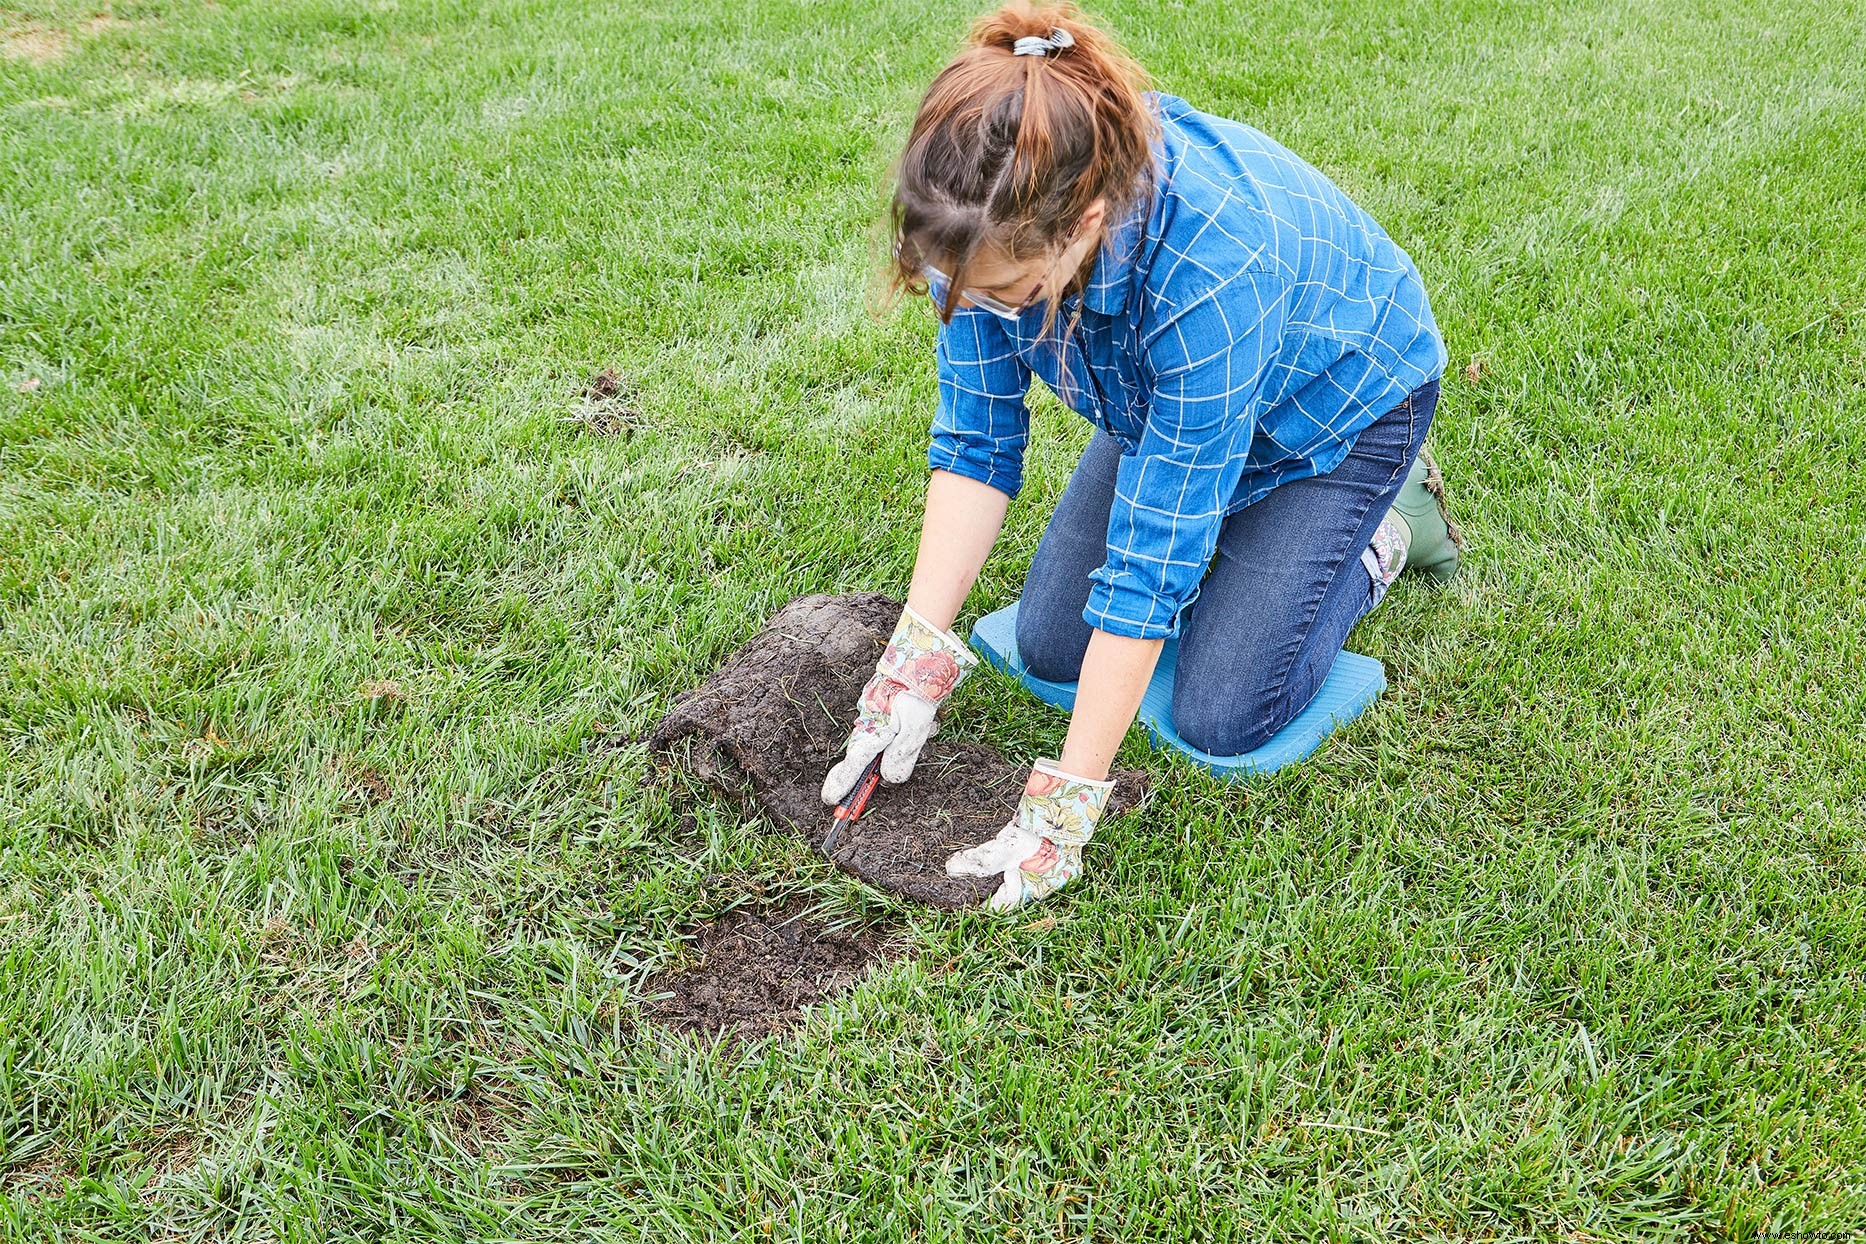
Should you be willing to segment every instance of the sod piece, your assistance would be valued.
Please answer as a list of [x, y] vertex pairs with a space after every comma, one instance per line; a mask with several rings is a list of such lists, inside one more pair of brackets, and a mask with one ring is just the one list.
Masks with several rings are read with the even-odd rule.
[[[681, 696], [649, 737], [654, 750], [667, 752], [716, 789], [748, 800], [779, 826], [823, 843], [833, 819], [819, 795], [824, 777], [843, 750], [860, 692], [870, 676], [903, 606], [878, 592], [844, 596], [814, 595], [792, 601], [700, 687]], [[956, 908], [980, 902], [996, 888], [996, 879], [948, 877], [942, 868], [948, 855], [991, 838], [1014, 814], [1028, 769], [979, 744], [935, 739], [928, 743], [912, 776], [905, 784], [879, 786], [862, 818], [838, 834], [828, 857], [842, 870], [885, 890], [940, 907]], [[1142, 774], [1118, 770], [1110, 815], [1137, 805], [1145, 789]]]

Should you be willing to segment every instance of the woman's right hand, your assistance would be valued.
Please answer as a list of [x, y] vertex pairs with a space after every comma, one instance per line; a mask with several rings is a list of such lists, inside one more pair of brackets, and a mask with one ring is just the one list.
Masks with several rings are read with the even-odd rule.
[[904, 608], [894, 632], [858, 702], [858, 714], [841, 760], [828, 773], [821, 791], [823, 803], [834, 805], [849, 793], [876, 754], [881, 756], [880, 776], [893, 785], [907, 781], [926, 742], [936, 733], [939, 708], [979, 659], [952, 632], [941, 630], [908, 606]]

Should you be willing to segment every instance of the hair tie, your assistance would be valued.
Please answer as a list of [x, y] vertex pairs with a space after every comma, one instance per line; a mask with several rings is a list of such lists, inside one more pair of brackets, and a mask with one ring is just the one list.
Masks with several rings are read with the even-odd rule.
[[1030, 36], [1020, 38], [1015, 41], [1012, 49], [1013, 55], [1033, 55], [1046, 56], [1050, 53], [1074, 46], [1075, 41], [1069, 31], [1056, 27], [1048, 37]]

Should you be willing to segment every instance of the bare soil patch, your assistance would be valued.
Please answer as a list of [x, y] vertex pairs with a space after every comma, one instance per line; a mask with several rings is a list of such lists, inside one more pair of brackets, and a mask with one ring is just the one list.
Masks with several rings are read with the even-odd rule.
[[[901, 602], [879, 593], [804, 596], [790, 602], [698, 688], [682, 694], [647, 739], [651, 751], [760, 814], [776, 831], [803, 835], [820, 850], [834, 818], [819, 796], [823, 778], [841, 754], [858, 699], [901, 612]], [[668, 994], [642, 1006], [643, 1017], [678, 1031], [726, 1032], [739, 1039], [765, 1036], [795, 1025], [808, 1005], [848, 990], [874, 962], [903, 954], [897, 927], [837, 930], [804, 918], [802, 904], [738, 908], [688, 931], [700, 958], [694, 966], [650, 980], [647, 992]], [[1028, 771], [988, 746], [936, 738], [928, 744], [909, 782], [878, 787], [863, 818], [842, 830], [828, 856], [840, 869], [880, 888], [938, 907], [959, 908], [982, 902], [996, 888], [996, 879], [952, 878], [943, 871], [949, 854], [993, 837], [1015, 812]], [[1135, 806], [1145, 794], [1145, 775], [1119, 770], [1111, 814]]]
[[725, 1032], [737, 1039], [752, 1039], [777, 1033], [800, 1022], [805, 1007], [849, 990], [873, 963], [899, 954], [890, 932], [871, 929], [838, 929], [804, 917], [808, 904], [797, 899], [785, 904], [760, 908], [740, 907], [687, 931], [699, 960], [684, 970], [650, 979], [649, 994], [667, 994], [643, 1005], [643, 1016], [678, 1032]]

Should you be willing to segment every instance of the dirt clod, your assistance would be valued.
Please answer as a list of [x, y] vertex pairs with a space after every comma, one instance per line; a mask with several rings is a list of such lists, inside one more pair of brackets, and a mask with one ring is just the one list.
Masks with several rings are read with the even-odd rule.
[[[822, 844], [834, 819], [819, 797], [823, 778], [842, 753], [858, 698], [902, 610], [900, 602], [879, 593], [816, 595], [794, 599], [698, 689], [682, 695], [648, 740], [656, 752], [669, 752], [715, 789], [747, 799], [778, 826]], [[1012, 764], [993, 748], [936, 737], [926, 746], [909, 782], [878, 787], [863, 818], [843, 831], [829, 856], [839, 868], [872, 884], [934, 906], [957, 908], [980, 902], [996, 888], [996, 879], [949, 878], [942, 867], [949, 854], [991, 838], [1014, 815], [1029, 764]], [[1110, 815], [1139, 802], [1145, 780], [1137, 773], [1119, 770]]]
[[591, 379], [582, 395], [593, 400], [606, 400], [614, 397], [622, 391], [624, 384], [622, 377], [614, 368], [606, 368]]
[[862, 929], [839, 930], [803, 917], [808, 904], [798, 900], [760, 909], [740, 907], [687, 931], [699, 960], [687, 969], [648, 980], [647, 993], [657, 996], [642, 1006], [644, 1016], [678, 1032], [728, 1032], [740, 1039], [758, 1038], [792, 1027], [802, 1018], [803, 1008], [848, 990], [874, 962], [892, 955], [895, 948], [884, 934]]

